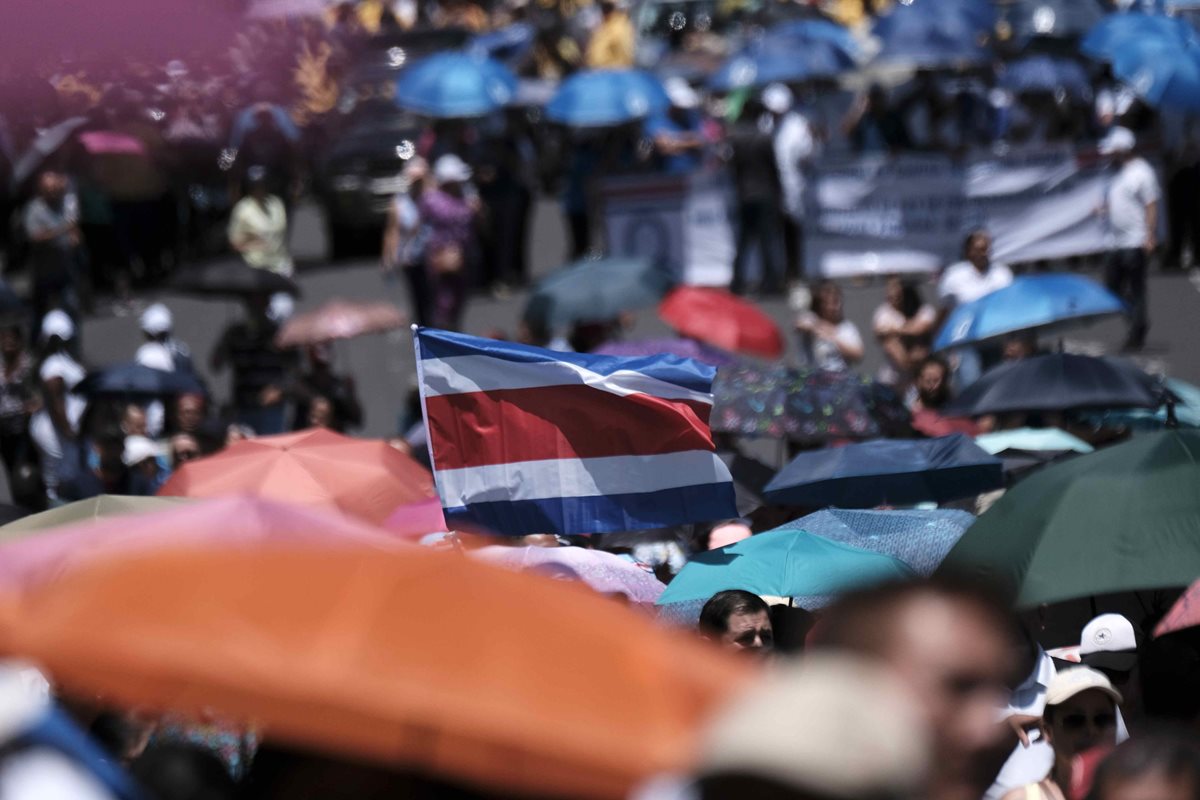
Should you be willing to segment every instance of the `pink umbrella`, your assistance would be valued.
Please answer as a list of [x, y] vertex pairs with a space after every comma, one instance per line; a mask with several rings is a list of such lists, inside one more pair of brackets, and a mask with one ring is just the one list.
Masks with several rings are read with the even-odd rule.
[[283, 325], [276, 337], [276, 346], [283, 348], [319, 344], [339, 339], [346, 339], [368, 334], [385, 332], [403, 327], [405, 319], [402, 313], [392, 304], [385, 302], [355, 302], [339, 299], [333, 299], [312, 311], [296, 315]]
[[232, 547], [277, 542], [329, 545], [345, 542], [391, 550], [408, 546], [383, 531], [338, 513], [244, 496], [234, 496], [190, 503], [162, 511], [108, 518], [63, 526], [0, 543], [0, 592], [20, 589], [52, 579], [71, 567], [99, 558], [134, 553], [147, 545], [160, 546], [166, 541], [184, 546], [215, 542]]
[[145, 155], [146, 151], [143, 143], [135, 137], [124, 133], [113, 131], [93, 131], [80, 134], [78, 138], [86, 151], [94, 155]]
[[521, 571], [531, 571], [559, 578], [581, 581], [597, 592], [608, 594], [623, 594], [636, 603], [653, 604], [666, 587], [654, 575], [636, 564], [612, 553], [576, 547], [522, 547], [488, 546], [470, 552], [472, 556]]
[[1159, 623], [1154, 632], [1155, 637], [1161, 636], [1187, 628], [1200, 626], [1200, 578], [1194, 582], [1183, 593]]
[[430, 533], [443, 532], [447, 530], [440, 500], [437, 496], [401, 506], [382, 522], [382, 527], [390, 533], [406, 538], [423, 536]]

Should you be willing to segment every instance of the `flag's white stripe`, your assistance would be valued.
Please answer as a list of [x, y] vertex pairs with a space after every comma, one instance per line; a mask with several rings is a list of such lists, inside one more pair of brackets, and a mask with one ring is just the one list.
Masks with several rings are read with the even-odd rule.
[[426, 396], [432, 396], [470, 392], [536, 388], [566, 385], [584, 385], [621, 396], [644, 394], [671, 400], [688, 400], [709, 404], [713, 402], [711, 393], [695, 391], [630, 370], [618, 371], [606, 376], [565, 361], [521, 363], [479, 355], [421, 359], [423, 388]]
[[645, 493], [688, 486], [732, 482], [726, 465], [712, 452], [699, 450], [647, 456], [622, 456], [580, 459], [559, 459], [521, 462], [437, 471], [435, 477], [443, 505], [449, 508], [490, 501], [509, 501]]

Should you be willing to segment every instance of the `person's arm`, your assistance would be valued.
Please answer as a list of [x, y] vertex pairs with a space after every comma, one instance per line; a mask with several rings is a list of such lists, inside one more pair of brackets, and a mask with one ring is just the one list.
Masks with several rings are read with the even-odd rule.
[[862, 340], [857, 328], [852, 325], [840, 332], [837, 326], [833, 327], [831, 341], [835, 344], [843, 358], [849, 363], [856, 363], [862, 359], [864, 354], [864, 348]]
[[64, 380], [60, 377], [54, 376], [44, 382], [46, 393], [47, 404], [46, 409], [53, 425], [60, 437], [73, 440], [75, 435], [67, 415], [65, 404], [66, 388]]
[[1145, 212], [1147, 231], [1147, 237], [1144, 244], [1144, 248], [1147, 254], [1152, 254], [1157, 246], [1158, 199], [1154, 199], [1147, 203]]
[[358, 428], [362, 425], [364, 414], [357, 392], [355, 380], [347, 374], [342, 380], [338, 400], [338, 411], [343, 423], [348, 427]]
[[382, 242], [381, 263], [384, 272], [390, 272], [398, 266], [396, 257], [399, 251], [400, 243], [400, 225], [396, 206], [393, 202], [388, 209]]
[[212, 371], [217, 372], [223, 371], [229, 359], [229, 330], [226, 330], [221, 336], [211, 353], [210, 358], [210, 367]]

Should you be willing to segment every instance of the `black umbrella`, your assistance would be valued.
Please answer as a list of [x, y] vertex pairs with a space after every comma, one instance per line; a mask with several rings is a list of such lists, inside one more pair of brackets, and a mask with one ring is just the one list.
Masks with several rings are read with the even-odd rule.
[[178, 371], [170, 372], [132, 362], [117, 365], [92, 373], [86, 377], [79, 387], [81, 393], [91, 395], [112, 395], [152, 397], [204, 391], [203, 386], [192, 373]]
[[210, 296], [246, 296], [251, 295], [285, 293], [297, 296], [301, 293], [298, 285], [289, 278], [269, 270], [251, 267], [240, 261], [231, 260], [207, 266], [200, 269], [183, 271], [169, 283], [174, 290], [185, 293]]
[[1164, 402], [1165, 390], [1158, 386], [1156, 380], [1129, 362], [1116, 359], [1061, 353], [1053, 353], [1002, 364], [989, 371], [968, 387], [943, 412], [948, 415], [967, 416], [1013, 412], [1058, 411], [1092, 408], [1158, 407]]
[[764, 463], [735, 451], [718, 451], [718, 456], [729, 470], [733, 479], [736, 506], [739, 514], [747, 516], [764, 505], [763, 490], [774, 475], [775, 471]]
[[14, 187], [18, 187], [34, 175], [45, 161], [68, 141], [73, 133], [89, 121], [86, 117], [79, 116], [70, 118], [41, 131], [26, 150], [17, 160], [13, 168], [12, 183]]

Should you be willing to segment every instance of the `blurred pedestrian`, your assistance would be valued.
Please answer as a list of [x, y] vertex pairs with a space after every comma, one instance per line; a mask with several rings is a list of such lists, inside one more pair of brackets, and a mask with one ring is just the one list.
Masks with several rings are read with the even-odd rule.
[[740, 590], [728, 590], [717, 593], [706, 602], [700, 614], [698, 629], [702, 636], [725, 648], [760, 655], [769, 654], [773, 646], [773, 633], [767, 604], [758, 595]]
[[1127, 128], [1112, 128], [1100, 144], [1100, 152], [1111, 157], [1117, 169], [1106, 193], [1104, 210], [1112, 238], [1106, 269], [1106, 282], [1110, 291], [1122, 298], [1130, 307], [1130, 325], [1124, 349], [1137, 351], [1143, 347], [1149, 325], [1146, 299], [1148, 260], [1156, 251], [1158, 221], [1161, 193], [1156, 173], [1146, 160], [1135, 154], [1136, 138]]
[[939, 356], [930, 356], [916, 366], [914, 374], [915, 396], [910, 405], [913, 429], [927, 436], [936, 437], [958, 432], [973, 436], [982, 432], [981, 427], [970, 419], [944, 415], [943, 410], [952, 397], [949, 364]]
[[795, 96], [783, 83], [772, 83], [763, 90], [762, 102], [770, 116], [777, 166], [779, 170], [783, 201], [780, 218], [785, 257], [785, 280], [792, 282], [804, 277], [802, 261], [804, 201], [804, 166], [816, 154], [817, 142], [809, 121], [795, 107]]
[[430, 282], [432, 299], [431, 322], [436, 327], [451, 330], [459, 329], [467, 294], [467, 259], [475, 231], [474, 226], [480, 207], [479, 197], [470, 184], [471, 168], [457, 156], [451, 154], [440, 157], [434, 165], [434, 187], [422, 193], [419, 208], [429, 236], [425, 249], [427, 273]]
[[30, 435], [39, 452], [43, 479], [48, 497], [52, 503], [58, 499], [58, 491], [61, 481], [70, 474], [79, 460], [77, 445], [80, 419], [87, 405], [85, 398], [74, 391], [86, 375], [86, 369], [69, 353], [68, 344], [75, 336], [75, 327], [68, 315], [60, 310], [53, 310], [47, 314], [42, 323], [41, 333], [43, 356], [38, 368], [39, 387], [41, 394], [41, 408], [30, 419]]
[[886, 91], [880, 85], [872, 85], [866, 94], [856, 97], [851, 107], [843, 118], [841, 125], [842, 132], [849, 138], [853, 150], [858, 154], [894, 153], [912, 148], [912, 141], [902, 115], [890, 107]]
[[888, 276], [885, 286], [885, 301], [875, 309], [872, 321], [872, 329], [883, 351], [884, 362], [877, 372], [877, 381], [894, 388], [899, 396], [911, 402], [909, 395], [917, 365], [930, 355], [931, 340], [937, 321], [937, 311], [923, 301], [920, 290], [914, 281], [907, 281], [896, 275]]
[[172, 435], [183, 435], [192, 437], [202, 452], [206, 454], [214, 452], [224, 444], [225, 430], [211, 414], [206, 396], [200, 393], [190, 392], [178, 395], [175, 399], [171, 417], [168, 422], [167, 432]]
[[23, 329], [20, 325], [9, 325], [0, 330], [0, 458], [3, 462], [12, 497], [17, 495], [14, 483], [19, 468], [32, 460], [28, 427], [32, 410], [37, 406], [34, 381], [34, 362], [25, 345]]
[[585, 51], [584, 58], [586, 66], [591, 69], [626, 69], [634, 66], [635, 58], [636, 33], [627, 11], [625, 0], [600, 0], [601, 22], [592, 34]]
[[737, 197], [737, 234], [730, 291], [739, 295], [746, 291], [750, 255], [756, 247], [763, 267], [759, 290], [765, 294], [777, 294], [782, 290], [783, 274], [781, 269], [779, 210], [782, 203], [782, 190], [771, 127], [764, 123], [764, 110], [758, 100], [752, 99], [743, 107], [741, 117], [730, 129], [728, 137], [732, 150], [732, 165]]
[[65, 310], [74, 320], [79, 314], [75, 271], [82, 241], [78, 221], [78, 209], [75, 204], [67, 202], [67, 179], [62, 173], [46, 170], [38, 178], [36, 195], [26, 207], [23, 218], [24, 232], [30, 244], [30, 262], [32, 281], [31, 302], [34, 324], [38, 324], [49, 310], [56, 307]]
[[265, 269], [290, 277], [294, 271], [293, 261], [287, 247], [288, 220], [284, 204], [279, 197], [269, 193], [266, 169], [257, 165], [249, 168], [246, 173], [247, 193], [233, 208], [229, 225], [228, 234], [230, 244], [249, 266]]
[[811, 310], [801, 313], [795, 324], [796, 330], [800, 333], [802, 358], [807, 366], [828, 371], [846, 371], [863, 358], [864, 350], [861, 335], [856, 325], [844, 317], [844, 303], [841, 288], [835, 283], [825, 280], [814, 290]]
[[389, 205], [382, 244], [381, 262], [386, 281], [392, 279], [399, 270], [406, 279], [412, 317], [415, 323], [422, 326], [430, 324], [430, 308], [429, 283], [425, 265], [426, 229], [422, 222], [419, 205], [428, 171], [427, 163], [419, 157], [413, 157], [401, 173], [402, 187]]
[[[139, 347], [135, 356], [137, 362], [150, 367], [194, 374], [195, 370], [188, 346], [173, 335], [173, 316], [169, 308], [161, 303], [154, 303], [143, 311], [139, 324], [145, 340]], [[158, 365], [170, 364], [169, 369]]]
[[[327, 344], [308, 347], [309, 370], [300, 377], [294, 390], [295, 404], [294, 430], [300, 430], [316, 424], [340, 432], [363, 425], [363, 413], [353, 377], [347, 374], [336, 374], [332, 365], [332, 350]], [[318, 423], [313, 422], [313, 408], [320, 404]]]
[[[974, 229], [966, 235], [962, 249], [962, 260], [952, 264], [943, 271], [938, 286], [938, 298], [940, 309], [939, 323], [945, 320], [953, 308], [976, 300], [992, 292], [1010, 285], [1014, 278], [1012, 271], [1006, 264], [993, 261], [991, 256], [992, 238], [987, 229]], [[999, 360], [999, 352], [994, 348], [960, 348], [955, 351], [955, 383], [960, 390], [970, 385], [989, 367]]]
[[1194, 732], [1167, 728], [1145, 733], [1118, 746], [1101, 764], [1095, 774], [1088, 800], [1196, 800], [1200, 797], [1200, 742]]
[[694, 173], [699, 170], [707, 143], [704, 133], [703, 119], [700, 113], [701, 98], [686, 80], [677, 76], [671, 76], [663, 82], [670, 104], [666, 111], [652, 116], [645, 123], [646, 134], [653, 140], [660, 171], [670, 175], [685, 175]]
[[126, 493], [137, 496], [154, 496], [170, 475], [170, 468], [168, 460], [168, 450], [161, 444], [144, 436], [125, 436], [122, 460], [129, 475], [129, 480]]
[[231, 367], [233, 380], [233, 407], [238, 424], [247, 425], [259, 435], [280, 434], [286, 429], [287, 408], [284, 390], [291, 382], [295, 364], [294, 351], [278, 349], [274, 342], [278, 327], [268, 314], [270, 298], [259, 293], [246, 298], [244, 319], [225, 328], [211, 355], [210, 365], [214, 372], [221, 372], [227, 365]]

